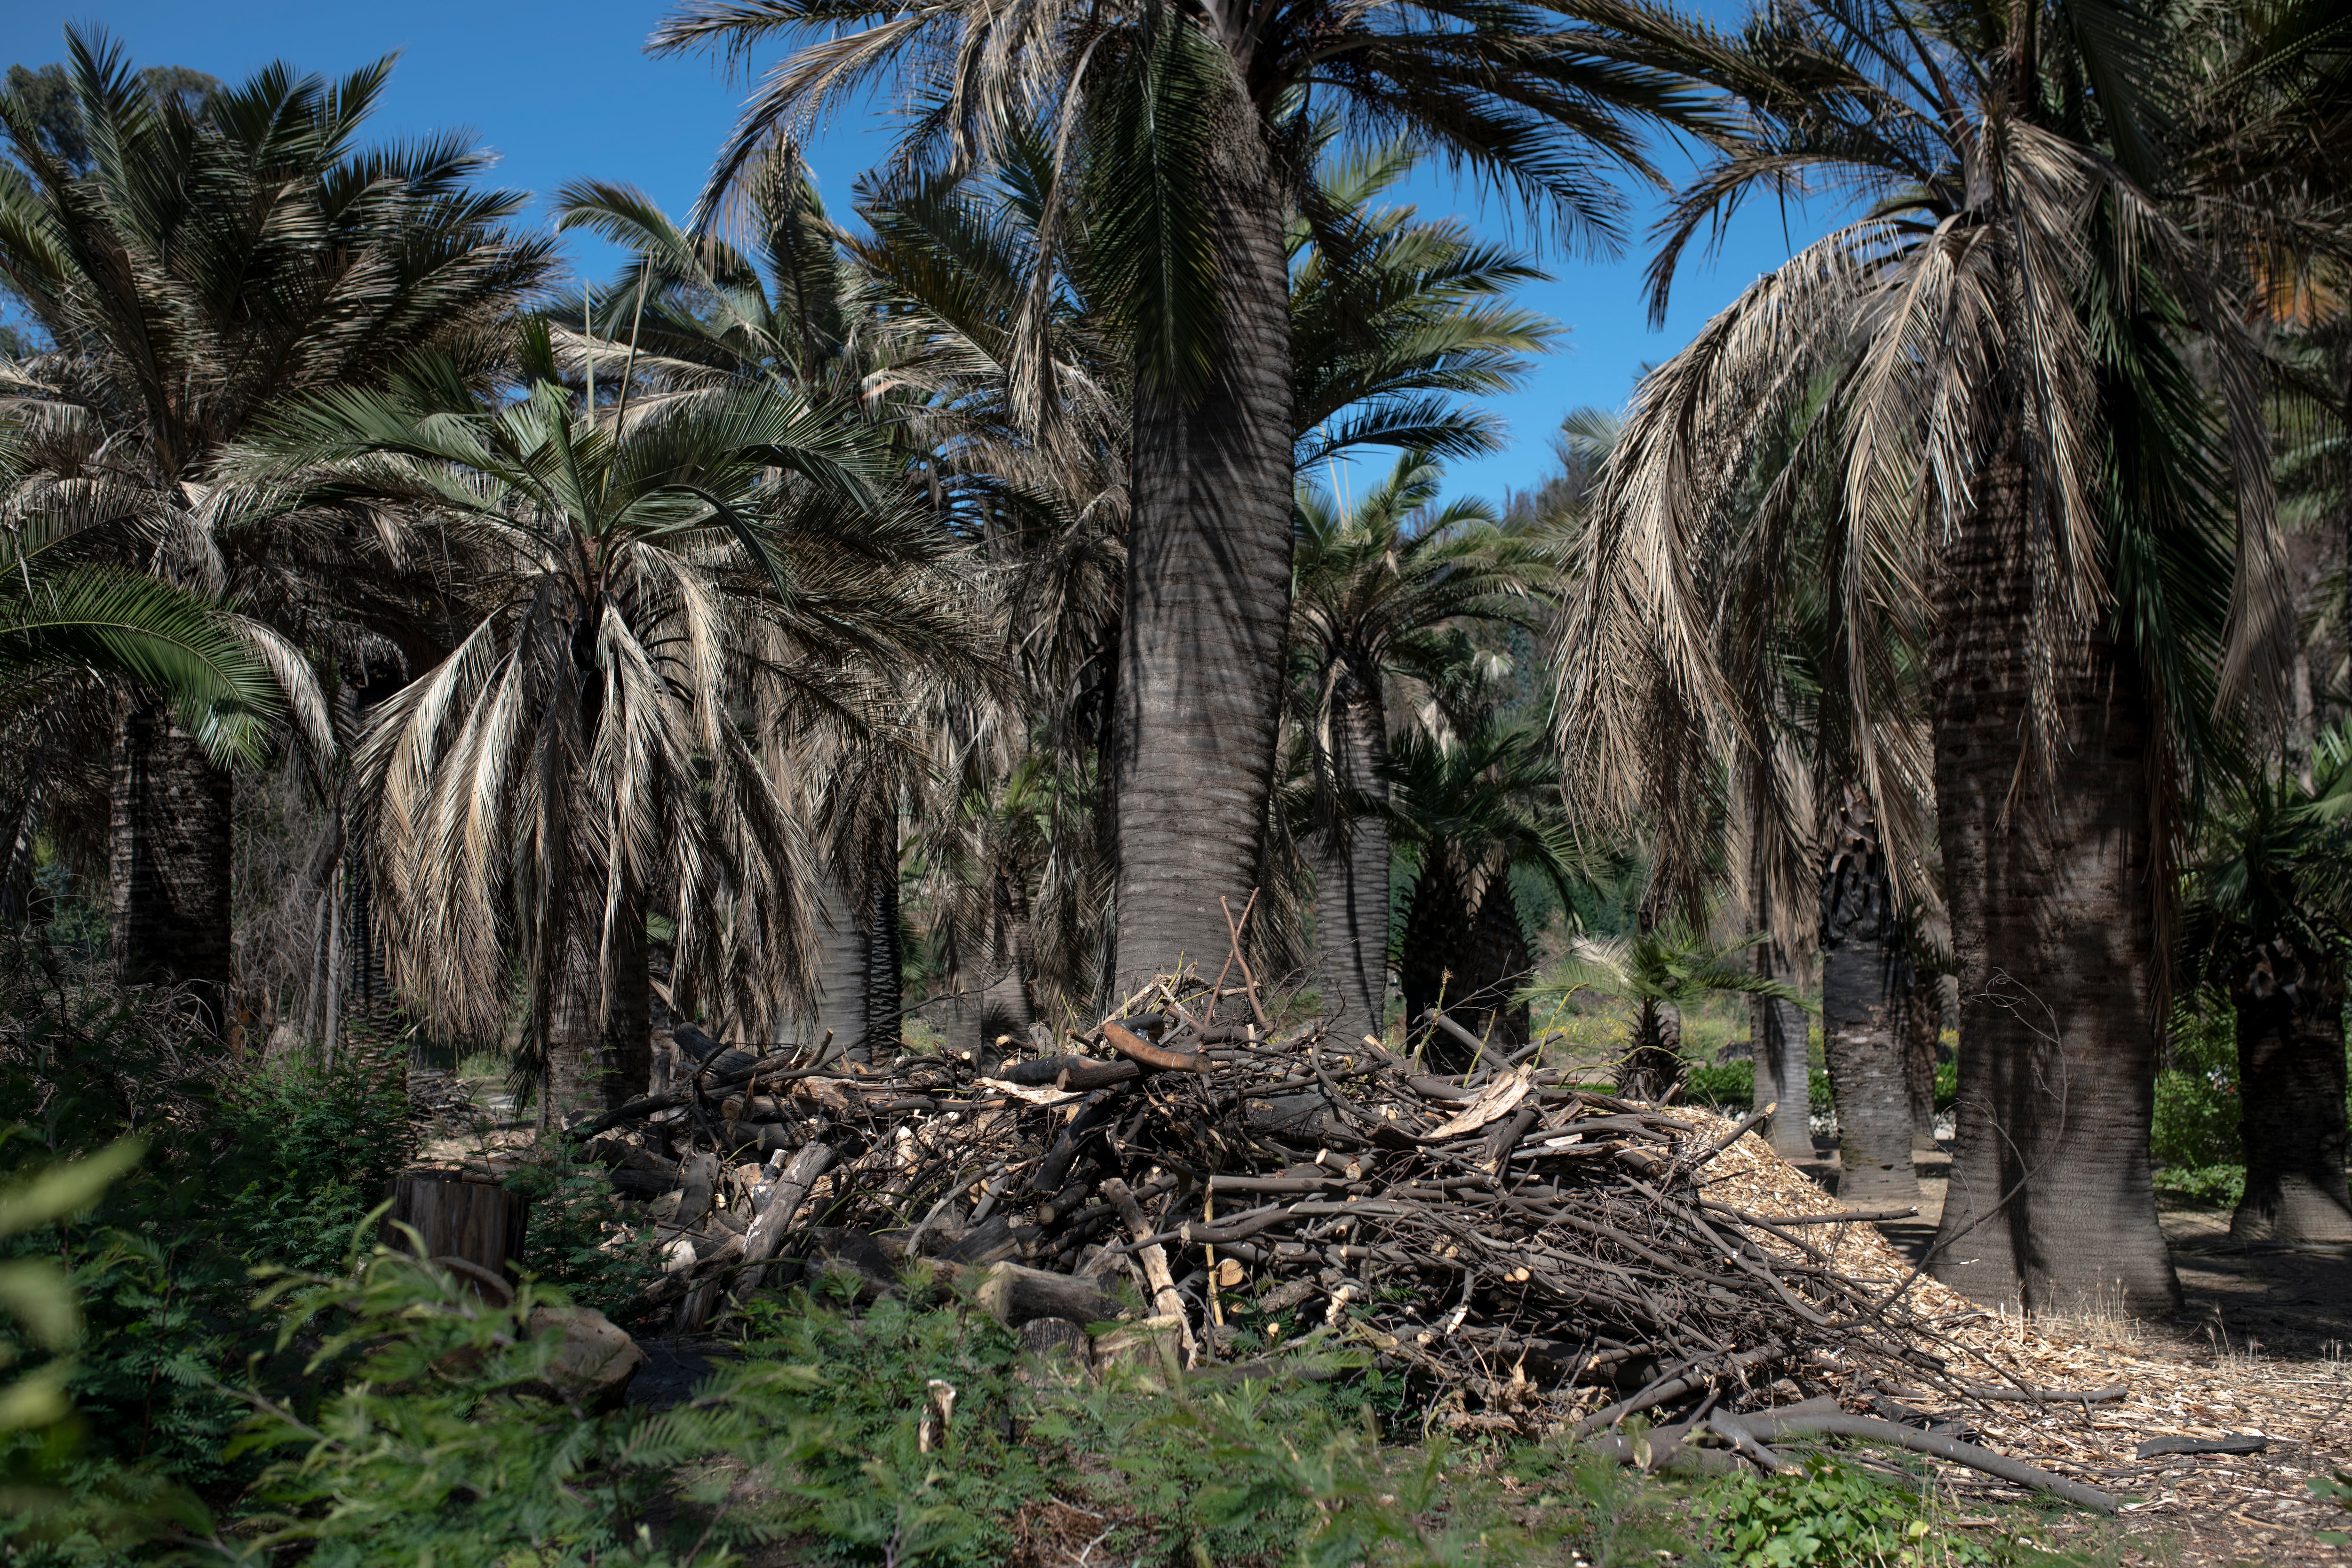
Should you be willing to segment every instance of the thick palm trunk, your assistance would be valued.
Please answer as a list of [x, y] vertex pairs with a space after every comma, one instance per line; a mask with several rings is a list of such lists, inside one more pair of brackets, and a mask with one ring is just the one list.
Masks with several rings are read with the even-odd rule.
[[2278, 939], [2248, 951], [2232, 979], [2245, 1173], [2244, 1194], [2231, 1219], [2231, 1235], [2241, 1239], [2335, 1244], [2352, 1242], [2352, 1197], [2347, 1188], [2347, 1068], [2343, 1015], [2345, 988], [2340, 968], [2328, 955]]
[[902, 953], [900, 932], [898, 866], [896, 844], [877, 846], [870, 876], [867, 921], [864, 946], [865, 973], [865, 1037], [869, 1059], [886, 1063], [898, 1053], [902, 1038]]
[[[1766, 1128], [1774, 1150], [1786, 1159], [1810, 1162], [1815, 1156], [1810, 1121], [1809, 1026], [1804, 1009], [1793, 1002], [1755, 994], [1750, 1001], [1755, 1110], [1778, 1105]], [[1795, 988], [1800, 977], [1794, 962], [1784, 944], [1769, 939], [1757, 946], [1755, 963], [1759, 975]]]
[[2099, 1305], [2167, 1314], [2179, 1305], [2179, 1288], [2157, 1220], [2147, 1153], [2155, 1067], [2153, 879], [2147, 699], [2132, 659], [2102, 636], [2057, 653], [2051, 679], [2061, 753], [2043, 763], [2028, 755], [2034, 626], [2023, 520], [2027, 478], [2014, 456], [2001, 458], [1980, 479], [1980, 503], [1939, 566], [1934, 666], [1935, 784], [1961, 1001], [1958, 1126], [1950, 1184], [1932, 1266], [1936, 1276], [1979, 1300], [2061, 1311]]
[[1257, 880], [1275, 759], [1292, 552], [1292, 447], [1287, 278], [1279, 195], [1255, 132], [1237, 135], [1209, 191], [1219, 243], [1223, 336], [1205, 395], [1189, 404], [1160, 385], [1146, 366], [1136, 393], [1116, 750], [1118, 871], [1115, 978], [1122, 991], [1187, 961], [1214, 973], [1229, 945], [1221, 896], [1238, 916]]
[[1629, 1049], [1620, 1065], [1614, 1082], [1619, 1094], [1639, 1101], [1664, 1102], [1683, 1082], [1687, 1069], [1681, 1054], [1682, 1017], [1677, 1005], [1660, 999], [1644, 999], [1638, 1008]]
[[129, 982], [187, 987], [200, 1008], [205, 1028], [226, 1028], [234, 970], [231, 910], [233, 782], [173, 719], [166, 704], [136, 694], [127, 700], [117, 721], [112, 762], [110, 839], [110, 935], [115, 959]]
[[[1326, 845], [1316, 868], [1317, 945], [1322, 1010], [1338, 1037], [1349, 1039], [1381, 1029], [1387, 989], [1390, 903], [1390, 845], [1386, 821], [1374, 814], [1349, 816], [1341, 842]], [[1381, 787], [1378, 771], [1385, 752], [1383, 724], [1376, 701], [1359, 693], [1342, 700], [1332, 741], [1334, 782], [1344, 805], [1349, 796], [1376, 795]]]
[[816, 921], [812, 953], [814, 963], [811, 987], [812, 1011], [798, 1031], [803, 1044], [815, 1045], [830, 1031], [834, 1045], [856, 1060], [866, 1060], [866, 942], [858, 905], [835, 866], [821, 866], [815, 879]]
[[1866, 810], [1850, 797], [1837, 842], [1824, 868], [1822, 889], [1822, 1019], [1825, 1056], [1839, 1129], [1842, 1172], [1838, 1196], [1850, 1204], [1912, 1203], [1919, 1195], [1912, 1164], [1912, 1110], [1900, 1015], [1910, 979], [1901, 925], [1875, 829]]

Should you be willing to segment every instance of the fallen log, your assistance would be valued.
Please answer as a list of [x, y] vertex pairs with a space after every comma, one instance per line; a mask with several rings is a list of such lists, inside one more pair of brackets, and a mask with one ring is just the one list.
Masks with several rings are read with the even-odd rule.
[[1866, 1416], [1810, 1414], [1791, 1415], [1766, 1411], [1723, 1416], [1759, 1441], [1781, 1436], [1841, 1436], [1889, 1444], [1958, 1464], [2022, 1487], [2042, 1491], [2099, 1512], [2114, 1514], [2121, 1500], [2104, 1490], [2061, 1478], [2039, 1468], [1945, 1436]]

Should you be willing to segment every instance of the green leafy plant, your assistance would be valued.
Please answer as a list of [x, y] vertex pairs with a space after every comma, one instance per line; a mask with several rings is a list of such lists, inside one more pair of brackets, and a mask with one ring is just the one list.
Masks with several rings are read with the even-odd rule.
[[1930, 1490], [1915, 1492], [1885, 1485], [1836, 1460], [1817, 1457], [1797, 1470], [1772, 1477], [1743, 1479], [1721, 1489], [1712, 1500], [1716, 1544], [1726, 1563], [1739, 1568], [1962, 1568], [1966, 1565], [1993, 1565], [2015, 1559], [2003, 1544], [1955, 1531], [1938, 1519]]
[[[2332, 1501], [2347, 1510], [2352, 1510], [2352, 1472], [2337, 1468], [2330, 1478], [2315, 1478], [2306, 1480], [2305, 1485], [2315, 1497], [2324, 1501]], [[2338, 1547], [2352, 1546], [2352, 1530], [2326, 1529], [2316, 1532], [2317, 1538], [2325, 1543]]]

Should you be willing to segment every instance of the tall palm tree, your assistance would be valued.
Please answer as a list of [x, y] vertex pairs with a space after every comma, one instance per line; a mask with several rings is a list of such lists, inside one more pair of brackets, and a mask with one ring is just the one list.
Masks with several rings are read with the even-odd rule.
[[960, 652], [940, 583], [924, 569], [938, 535], [885, 504], [864, 434], [772, 385], [740, 385], [639, 421], [581, 408], [562, 384], [545, 327], [529, 328], [516, 345], [526, 379], [512, 398], [478, 395], [449, 360], [422, 357], [387, 390], [322, 394], [284, 412], [231, 458], [230, 474], [254, 487], [293, 486], [283, 505], [362, 497], [405, 510], [466, 550], [483, 616], [449, 657], [383, 704], [355, 755], [355, 777], [395, 983], [436, 1022], [478, 1039], [505, 1027], [511, 960], [520, 958], [551, 1107], [566, 1113], [625, 1100], [647, 1080], [647, 915], [676, 921], [671, 991], [689, 1017], [706, 1005], [762, 1033], [802, 987], [808, 918], [804, 845], [777, 771], [776, 741], [808, 726], [856, 722], [844, 691], [859, 668]]
[[[16, 166], [0, 175], [0, 283], [49, 343], [17, 367], [12, 394], [60, 501], [104, 512], [114, 562], [210, 594], [230, 589], [250, 614], [237, 624], [293, 696], [299, 733], [318, 754], [332, 751], [325, 705], [299, 647], [345, 647], [381, 616], [414, 609], [368, 591], [389, 576], [377, 552], [368, 572], [324, 574], [306, 568], [370, 557], [377, 537], [367, 517], [314, 518], [305, 537], [215, 528], [207, 502], [217, 454], [266, 411], [310, 389], [378, 382], [404, 354], [436, 342], [469, 352], [469, 369], [486, 363], [494, 321], [546, 272], [548, 247], [504, 232], [524, 196], [472, 186], [489, 157], [461, 137], [437, 136], [396, 148], [362, 147], [358, 133], [388, 79], [389, 58], [331, 84], [277, 64], [205, 97], [151, 88], [106, 37], [68, 29], [68, 74], [90, 157], [81, 169], [52, 153], [33, 106], [16, 92], [0, 93], [0, 124]], [[115, 949], [131, 973], [193, 984], [217, 1009], [230, 983], [231, 779], [165, 707], [132, 694], [116, 712], [110, 857]], [[359, 614], [310, 613], [332, 579], [351, 588]]]
[[[1112, 311], [1132, 368], [1131, 514], [1118, 656], [1115, 756], [1118, 972], [1144, 973], [1220, 952], [1227, 942], [1221, 898], [1238, 907], [1258, 879], [1277, 740], [1290, 576], [1294, 389], [1286, 222], [1291, 211], [1307, 211], [1320, 109], [1328, 104], [1354, 132], [1426, 145], [1546, 222], [1605, 244], [1621, 205], [1603, 171], [1645, 168], [1643, 121], [1691, 116], [1696, 101], [1671, 79], [1633, 61], [1639, 47], [1566, 2], [1547, 6], [1440, 1], [1408, 12], [1298, 0], [1250, 11], [952, 0], [917, 10], [791, 0], [702, 0], [676, 11], [653, 37], [656, 50], [715, 49], [739, 57], [775, 40], [797, 46], [760, 87], [713, 176], [709, 215], [740, 168], [887, 73], [915, 106], [903, 151], [907, 162], [986, 167], [1010, 138], [1044, 127], [1052, 154], [1045, 236], [1029, 315], [1043, 316], [1066, 213], [1083, 204], [1088, 239], [1119, 283]], [[1612, 5], [1611, 19], [1647, 14]]]
[[1500, 529], [1490, 509], [1473, 500], [1438, 505], [1443, 469], [1429, 456], [1415, 452], [1402, 457], [1388, 476], [1349, 507], [1309, 485], [1299, 491], [1291, 652], [1318, 805], [1313, 827], [1318, 968], [1325, 1016], [1349, 1038], [1380, 1027], [1386, 993], [1391, 917], [1389, 809], [1381, 777], [1389, 744], [1388, 687], [1395, 679], [1433, 684], [1471, 656], [1464, 623], [1485, 620], [1534, 628], [1546, 605], [1539, 586], [1551, 563], [1525, 534]]
[[[1653, 272], [1660, 299], [1693, 235], [1748, 195], [1819, 175], [1873, 205], [1748, 289], [1643, 387], [1603, 510], [1611, 531], [1565, 632], [1564, 733], [1575, 755], [1666, 761], [1635, 727], [1657, 721], [1611, 699], [1610, 669], [1650, 671], [1688, 718], [1671, 736], [1751, 758], [1763, 742], [1739, 709], [1756, 671], [1725, 660], [1698, 626], [1767, 615], [1804, 476], [1833, 472], [1840, 490], [1817, 581], [1855, 649], [1921, 649], [1929, 676], [1937, 828], [1963, 1002], [1960, 1131], [1934, 1271], [1978, 1297], [2057, 1310], [2118, 1294], [2132, 1310], [2168, 1311], [2179, 1290], [2155, 1216], [2147, 1147], [2159, 1004], [2157, 931], [2171, 780], [2221, 693], [2271, 689], [2285, 626], [2254, 350], [2208, 258], [2168, 206], [2182, 182], [2169, 110], [2186, 93], [2158, 13], [2107, 13], [2080, 26], [2073, 5], [1959, 4], [1925, 14], [1888, 0], [1827, 0], [1762, 12], [1721, 74], [1759, 106], [1751, 146], [1717, 159], [1679, 198]], [[1734, 475], [1810, 399], [1817, 410], [1765, 492], [1733, 609], [1696, 593]], [[1856, 724], [1877, 721], [1871, 658], [1851, 658], [1845, 689]], [[2181, 340], [2193, 330], [2221, 413], [2209, 409]], [[1865, 752], [1863, 784], [1883, 818], [1891, 797]]]

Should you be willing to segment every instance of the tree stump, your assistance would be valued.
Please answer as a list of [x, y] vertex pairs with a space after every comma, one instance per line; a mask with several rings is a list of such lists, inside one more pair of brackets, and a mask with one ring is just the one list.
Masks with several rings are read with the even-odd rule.
[[423, 1258], [454, 1258], [511, 1281], [522, 1254], [528, 1200], [485, 1179], [453, 1170], [405, 1171], [394, 1179], [393, 1206], [386, 1216], [383, 1236], [386, 1245], [402, 1251], [411, 1251], [410, 1240], [398, 1226], [413, 1227], [423, 1244]]

